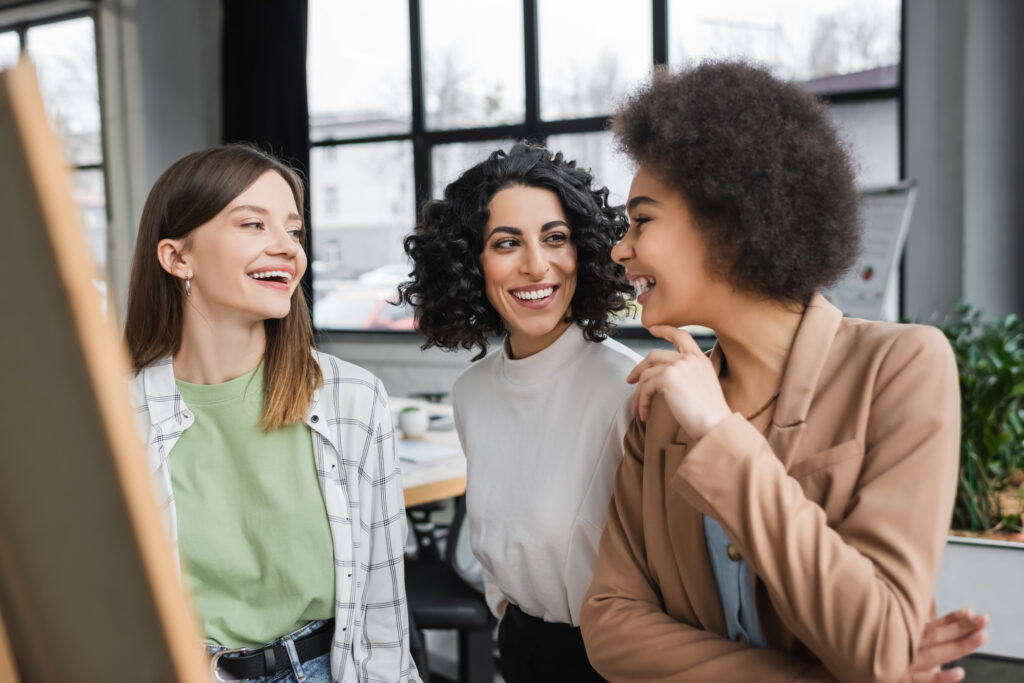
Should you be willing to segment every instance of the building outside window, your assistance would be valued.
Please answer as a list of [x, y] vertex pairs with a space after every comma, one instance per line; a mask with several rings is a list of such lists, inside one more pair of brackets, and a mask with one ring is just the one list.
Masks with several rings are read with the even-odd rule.
[[[657, 64], [681, 65], [712, 57], [744, 57], [764, 62], [780, 77], [796, 81], [828, 102], [837, 125], [855, 153], [862, 186], [893, 184], [900, 177], [901, 41], [901, 0], [727, 0], [711, 3], [690, 0], [658, 0], [638, 3], [627, 0], [382, 0], [364, 6], [361, 22], [350, 22], [343, 3], [310, 0], [308, 69], [311, 142], [312, 257], [315, 325], [321, 331], [382, 330], [412, 331], [412, 311], [386, 304], [409, 271], [401, 241], [416, 224], [416, 208], [474, 163], [520, 139], [538, 140], [589, 168], [599, 182], [608, 186], [613, 201], [625, 201], [633, 171], [616, 150], [606, 126], [619, 100]], [[626, 319], [623, 327], [639, 327], [639, 319]]]

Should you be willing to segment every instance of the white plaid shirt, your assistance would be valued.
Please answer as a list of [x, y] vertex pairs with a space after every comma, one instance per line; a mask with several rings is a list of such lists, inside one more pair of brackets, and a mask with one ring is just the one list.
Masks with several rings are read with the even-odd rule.
[[[420, 680], [409, 652], [409, 634], [403, 560], [406, 523], [402, 488], [388, 398], [379, 380], [366, 370], [326, 354], [314, 352], [323, 373], [324, 387], [316, 391], [306, 421], [313, 435], [313, 447], [333, 540], [336, 578], [335, 631], [331, 660], [332, 678], [338, 683], [416, 683]], [[162, 516], [177, 555], [176, 515], [168, 455], [181, 435], [195, 421], [177, 389], [170, 357], [142, 370], [131, 381], [131, 390], [141, 435], [146, 439], [149, 464]]]

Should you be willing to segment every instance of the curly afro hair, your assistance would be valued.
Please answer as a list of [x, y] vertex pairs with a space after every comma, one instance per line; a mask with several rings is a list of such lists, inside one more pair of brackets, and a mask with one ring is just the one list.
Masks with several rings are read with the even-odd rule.
[[688, 200], [709, 253], [708, 270], [737, 289], [773, 300], [806, 304], [816, 290], [835, 283], [854, 262], [860, 246], [858, 199], [850, 156], [831, 123], [825, 106], [798, 85], [777, 80], [766, 70], [742, 61], [706, 62], [676, 75], [661, 71], [630, 95], [613, 119], [612, 130], [622, 151]]
[[445, 188], [442, 199], [428, 201], [423, 207], [419, 224], [404, 242], [405, 251], [413, 261], [412, 279], [398, 286], [401, 300], [415, 307], [419, 331], [427, 337], [422, 349], [434, 346], [447, 350], [480, 348], [473, 361], [485, 356], [489, 337], [505, 332], [503, 321], [486, 296], [484, 276], [479, 260], [484, 244], [483, 229], [489, 218], [489, 203], [499, 191], [514, 186], [542, 188], [556, 193], [570, 225], [570, 240], [576, 247], [577, 283], [567, 317], [592, 341], [604, 340], [614, 326], [611, 315], [625, 308], [627, 297], [633, 290], [625, 278], [624, 269], [611, 261], [610, 250], [626, 231], [625, 211], [622, 206], [608, 206], [608, 188], [594, 189], [592, 175], [558, 153], [553, 154], [542, 146], [518, 143], [507, 152], [498, 149], [486, 160], [472, 167]]

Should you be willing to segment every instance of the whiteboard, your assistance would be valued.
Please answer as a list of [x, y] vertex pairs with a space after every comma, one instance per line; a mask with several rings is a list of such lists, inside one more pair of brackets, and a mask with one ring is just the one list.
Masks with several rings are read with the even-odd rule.
[[915, 183], [909, 181], [898, 185], [862, 190], [860, 210], [863, 233], [861, 252], [855, 264], [838, 284], [822, 293], [847, 316], [866, 319], [896, 321], [899, 316], [899, 265], [906, 238], [916, 194]]

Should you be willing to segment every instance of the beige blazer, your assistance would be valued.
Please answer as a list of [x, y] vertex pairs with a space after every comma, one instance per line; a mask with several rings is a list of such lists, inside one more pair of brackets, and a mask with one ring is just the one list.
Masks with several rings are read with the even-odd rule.
[[[589, 659], [609, 681], [791, 681], [819, 662], [842, 681], [896, 681], [908, 668], [924, 625], [934, 612], [932, 595], [950, 521], [956, 481], [960, 420], [958, 377], [952, 352], [941, 332], [932, 327], [847, 320], [819, 294], [807, 307], [791, 348], [767, 439], [738, 413], [730, 416], [693, 444], [672, 417], [663, 400], [655, 400], [647, 424], [634, 420], [625, 439], [625, 455], [617, 476], [593, 582], [582, 607], [581, 624]], [[765, 650], [729, 640], [702, 529], [702, 513], [717, 519], [752, 570], [759, 621], [769, 646]], [[717, 347], [711, 354], [716, 367], [722, 362]]]

